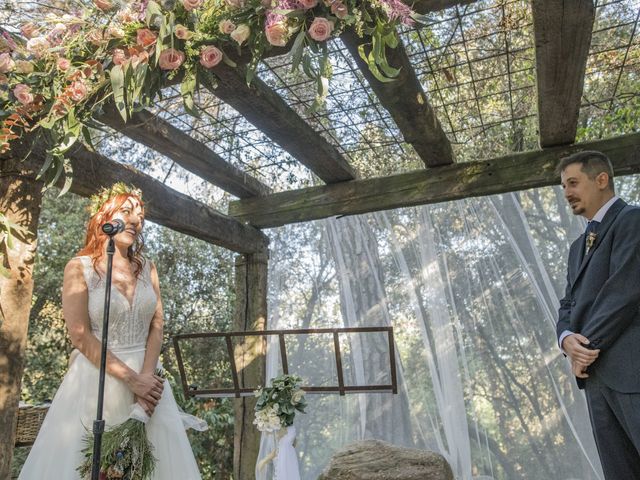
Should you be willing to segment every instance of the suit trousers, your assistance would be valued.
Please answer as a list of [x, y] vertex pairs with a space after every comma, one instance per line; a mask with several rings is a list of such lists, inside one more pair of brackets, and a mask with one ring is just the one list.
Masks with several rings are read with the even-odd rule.
[[602, 466], [606, 480], [640, 480], [640, 393], [623, 393], [615, 391], [606, 386], [595, 374], [591, 373], [585, 384], [585, 390], [591, 423]]

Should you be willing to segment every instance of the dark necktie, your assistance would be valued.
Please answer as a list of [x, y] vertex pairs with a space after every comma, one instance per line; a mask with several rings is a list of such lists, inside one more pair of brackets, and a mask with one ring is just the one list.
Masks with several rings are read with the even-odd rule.
[[596, 221], [589, 221], [586, 228], [585, 233], [585, 254], [588, 254], [593, 247], [594, 246], [597, 232], [597, 228], [600, 222]]

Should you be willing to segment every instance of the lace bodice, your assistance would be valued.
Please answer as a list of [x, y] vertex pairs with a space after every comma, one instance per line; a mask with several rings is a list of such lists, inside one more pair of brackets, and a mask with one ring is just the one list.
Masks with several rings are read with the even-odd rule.
[[[109, 349], [143, 345], [146, 344], [150, 323], [157, 305], [157, 298], [150, 280], [150, 262], [146, 261], [135, 288], [132, 304], [130, 305], [126, 297], [112, 284], [111, 293], [108, 342]], [[105, 286], [105, 279], [93, 269], [91, 258], [86, 256], [78, 257], [83, 265], [83, 271], [88, 290], [88, 309], [92, 331], [97, 338], [101, 338], [102, 334]]]

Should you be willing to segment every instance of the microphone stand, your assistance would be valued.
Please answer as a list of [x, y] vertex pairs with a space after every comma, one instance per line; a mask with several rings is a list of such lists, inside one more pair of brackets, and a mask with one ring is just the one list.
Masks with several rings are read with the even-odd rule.
[[96, 418], [93, 424], [93, 430], [94, 438], [91, 480], [99, 480], [102, 435], [105, 428], [105, 422], [103, 419], [103, 411], [104, 391], [106, 368], [107, 348], [109, 317], [112, 275], [112, 269], [113, 257], [115, 250], [113, 236], [120, 230], [116, 229], [111, 232], [105, 232], [109, 237], [107, 248], [107, 269], [104, 306], [103, 314], [102, 343], [100, 364], [98, 398]]

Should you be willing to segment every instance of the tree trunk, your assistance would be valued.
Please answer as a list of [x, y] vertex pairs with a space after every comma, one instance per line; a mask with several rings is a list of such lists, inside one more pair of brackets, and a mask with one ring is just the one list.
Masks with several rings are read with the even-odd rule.
[[10, 269], [9, 279], [0, 275], [0, 478], [9, 478], [13, 451], [21, 381], [24, 365], [24, 359], [30, 309], [32, 300], [33, 282], [32, 276], [36, 249], [37, 230], [42, 198], [42, 183], [34, 180], [33, 172], [24, 171], [19, 161], [14, 159], [2, 159], [0, 163], [0, 211], [12, 222], [25, 229], [25, 235], [13, 233], [13, 244], [11, 250], [6, 243], [0, 244], [0, 251], [4, 267]]
[[[267, 275], [268, 255], [266, 251], [254, 254], [244, 255], [236, 257], [236, 285], [237, 299], [234, 331], [257, 331], [266, 329], [267, 307]], [[234, 401], [235, 420], [234, 443], [234, 480], [249, 480], [255, 478], [255, 467], [259, 452], [260, 434], [253, 425], [255, 397], [245, 397]], [[266, 345], [264, 337], [242, 337], [240, 342], [235, 342], [234, 353], [240, 387], [255, 388], [265, 383], [265, 365]]]

